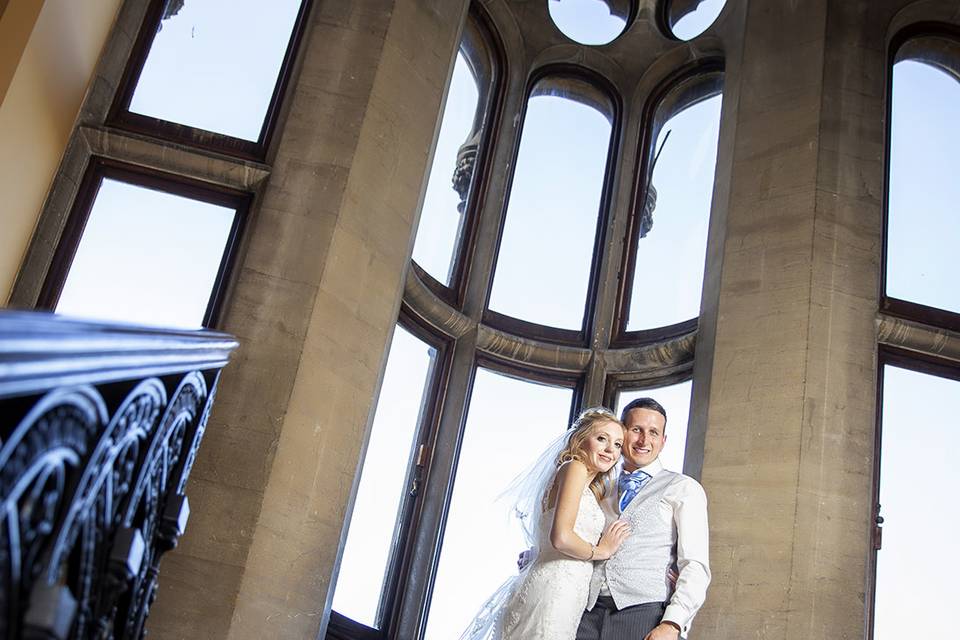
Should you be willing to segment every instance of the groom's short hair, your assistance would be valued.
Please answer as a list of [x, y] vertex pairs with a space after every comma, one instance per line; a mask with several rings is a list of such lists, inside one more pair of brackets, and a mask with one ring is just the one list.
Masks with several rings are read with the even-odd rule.
[[665, 408], [658, 402], [652, 398], [648, 397], [640, 397], [629, 402], [622, 411], [621, 416], [621, 422], [626, 423], [628, 414], [635, 409], [646, 409], [654, 411], [661, 414], [664, 418], [664, 431], [666, 427], [667, 415]]

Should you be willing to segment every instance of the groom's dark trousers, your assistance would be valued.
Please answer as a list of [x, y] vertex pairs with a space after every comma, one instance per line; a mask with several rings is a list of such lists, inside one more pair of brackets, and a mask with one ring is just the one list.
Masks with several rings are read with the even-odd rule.
[[660, 623], [666, 607], [666, 603], [649, 603], [632, 606], [618, 611], [612, 598], [607, 596], [600, 596], [593, 609], [584, 613], [577, 631], [576, 640], [641, 640]]

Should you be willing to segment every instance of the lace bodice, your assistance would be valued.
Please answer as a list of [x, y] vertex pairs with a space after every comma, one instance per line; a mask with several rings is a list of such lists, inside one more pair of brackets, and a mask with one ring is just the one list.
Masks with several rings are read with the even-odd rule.
[[[595, 544], [602, 533], [605, 525], [605, 516], [588, 484], [582, 492], [576, 520], [574, 526], [574, 532], [586, 541]], [[545, 509], [542, 514], [539, 528], [538, 557], [557, 557], [574, 560], [554, 550], [550, 540], [550, 535], [556, 506]]]
[[[593, 562], [571, 558], [554, 549], [549, 541], [555, 507], [544, 511], [541, 515], [540, 537], [536, 559], [526, 571], [504, 612], [501, 640], [574, 640], [579, 622], [587, 603], [593, 568]], [[574, 530], [583, 540], [596, 544], [606, 524], [604, 514], [593, 493], [587, 486], [581, 496]]]

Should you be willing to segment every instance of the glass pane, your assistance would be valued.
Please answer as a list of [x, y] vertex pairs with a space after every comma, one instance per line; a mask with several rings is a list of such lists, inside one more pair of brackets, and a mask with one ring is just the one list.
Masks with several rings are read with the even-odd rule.
[[267, 3], [257, 0], [168, 0], [161, 23], [136, 86], [130, 107], [132, 112], [251, 141], [258, 140], [300, 5], [300, 0], [279, 0]]
[[666, 326], [699, 316], [705, 256], [713, 188], [722, 96], [717, 95], [682, 110], [668, 119], [659, 132], [655, 149], [662, 149], [652, 174], [655, 204], [652, 214], [652, 227], [638, 240], [627, 327], [628, 332]]
[[562, 33], [573, 41], [587, 45], [600, 45], [609, 43], [618, 37], [625, 29], [630, 10], [630, 0], [548, 0], [548, 9], [553, 22]]
[[499, 252], [489, 306], [495, 311], [527, 321], [560, 328], [579, 330], [582, 326], [611, 129], [607, 115], [593, 107], [556, 95], [536, 95], [529, 100]]
[[393, 544], [397, 535], [395, 528], [400, 511], [410, 460], [419, 422], [422, 401], [427, 387], [435, 350], [398, 325], [392, 341], [362, 471], [332, 605], [334, 610], [356, 621], [371, 627], [377, 626], [376, 617]]
[[960, 313], [960, 288], [956, 284], [957, 257], [955, 248], [960, 240], [960, 182], [956, 178], [956, 156], [960, 143], [960, 81], [937, 68], [917, 61], [905, 60], [894, 65], [893, 80], [887, 242], [886, 289], [889, 296]]
[[463, 200], [451, 178], [458, 166], [458, 158], [462, 145], [469, 142], [473, 145], [472, 152], [476, 153], [477, 140], [472, 138], [479, 101], [478, 87], [465, 58], [461, 52], [457, 58], [445, 106], [435, 154], [422, 209], [413, 254], [413, 258], [418, 265], [443, 284], [449, 285], [452, 271], [455, 252], [461, 233], [469, 184], [462, 184]]
[[457, 471], [455, 486], [447, 521], [425, 638], [429, 640], [448, 640], [459, 636], [487, 598], [511, 575], [517, 572], [517, 555], [527, 547], [507, 500], [497, 500], [513, 479], [533, 463], [547, 445], [568, 427], [573, 390], [544, 386], [511, 378], [479, 368], [474, 384]]
[[[955, 604], [955, 577], [960, 571], [960, 557], [951, 552], [960, 523], [960, 509], [956, 507], [955, 490], [960, 484], [960, 467], [956, 463], [956, 452], [960, 447], [960, 382], [889, 366], [883, 369], [882, 430], [880, 494], [881, 513], [884, 518], [882, 548], [877, 555], [874, 639], [886, 640], [916, 636], [917, 617], [906, 612], [947, 611]], [[950, 616], [924, 616], [922, 636], [934, 638], [949, 638], [957, 632]]]
[[618, 416], [629, 402], [640, 397], [651, 397], [661, 404], [667, 412], [666, 442], [659, 458], [665, 468], [682, 473], [684, 458], [692, 390], [692, 380], [680, 383], [660, 388], [637, 390], [624, 390], [619, 393], [616, 402], [616, 409]]
[[57, 313], [107, 320], [192, 329], [201, 327], [236, 213], [233, 209], [105, 178], [98, 192], [56, 308]]
[[671, 30], [675, 37], [686, 41], [697, 37], [709, 28], [720, 14], [727, 0], [672, 0], [669, 12], [669, 19], [671, 26]]

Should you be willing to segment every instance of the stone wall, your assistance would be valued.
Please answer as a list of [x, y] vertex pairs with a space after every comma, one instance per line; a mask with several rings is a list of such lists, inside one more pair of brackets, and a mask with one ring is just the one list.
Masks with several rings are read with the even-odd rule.
[[164, 561], [161, 592], [149, 623], [153, 638], [315, 638], [325, 623], [342, 530], [398, 309], [424, 182], [442, 100], [465, 16], [466, 2], [445, 0], [347, 1], [316, 2], [299, 72], [268, 180], [257, 209], [223, 329], [240, 337], [241, 349], [225, 375], [215, 411], [188, 490], [194, 514], [183, 546]]

